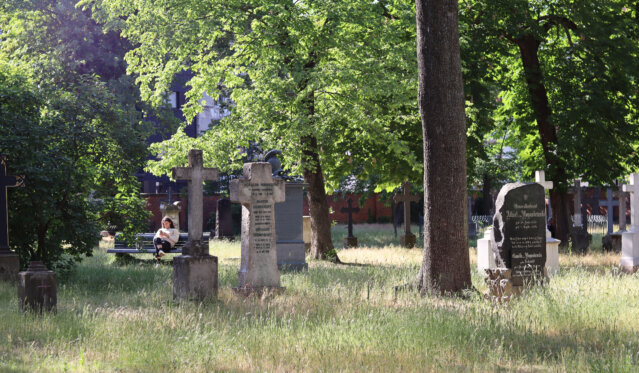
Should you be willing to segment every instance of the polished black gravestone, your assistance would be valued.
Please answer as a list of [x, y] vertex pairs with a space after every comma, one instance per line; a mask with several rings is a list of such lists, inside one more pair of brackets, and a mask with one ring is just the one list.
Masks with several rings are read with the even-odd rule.
[[229, 198], [223, 198], [217, 201], [216, 216], [216, 222], [215, 239], [234, 239], [233, 228], [233, 223], [231, 209], [232, 204]]
[[57, 303], [57, 281], [55, 272], [48, 270], [41, 261], [31, 261], [28, 270], [18, 273], [18, 294], [20, 310], [25, 311], [32, 311], [38, 313], [45, 311], [50, 312], [55, 312]]
[[352, 214], [360, 211], [360, 207], [352, 207], [352, 199], [348, 197], [347, 204], [348, 207], [344, 207], [340, 209], [341, 212], [347, 214], [348, 232], [348, 236], [344, 238], [344, 247], [347, 248], [357, 247], [358, 243], [357, 237], [353, 236], [353, 219]]
[[493, 219], [493, 250], [498, 267], [512, 269], [512, 276], [513, 286], [521, 286], [534, 280], [543, 281], [545, 277], [546, 249], [546, 233], [545, 191], [543, 187], [536, 183], [527, 184], [521, 183], [511, 183], [506, 185], [500, 190], [496, 203], [496, 212]]
[[19, 268], [19, 256], [9, 249], [8, 214], [7, 187], [18, 187], [23, 186], [23, 176], [14, 176], [6, 174], [6, 165], [3, 157], [0, 155], [0, 281], [15, 282], [17, 279]]

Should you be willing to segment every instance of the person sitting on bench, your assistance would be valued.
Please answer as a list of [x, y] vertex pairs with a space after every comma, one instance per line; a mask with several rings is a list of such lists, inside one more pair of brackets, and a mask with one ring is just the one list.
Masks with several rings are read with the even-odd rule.
[[161, 257], [165, 255], [165, 252], [171, 251], [179, 239], [179, 232], [175, 227], [173, 221], [168, 216], [164, 216], [162, 220], [162, 227], [156, 233], [153, 240], [156, 251], [156, 259], [160, 262]]

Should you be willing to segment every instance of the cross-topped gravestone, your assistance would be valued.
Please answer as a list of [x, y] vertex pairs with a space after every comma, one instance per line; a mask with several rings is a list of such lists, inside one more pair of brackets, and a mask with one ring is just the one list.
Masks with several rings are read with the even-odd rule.
[[403, 246], [407, 248], [411, 248], [415, 246], [416, 240], [415, 235], [411, 233], [410, 227], [411, 223], [410, 210], [410, 202], [415, 202], [419, 201], [419, 196], [414, 194], [410, 193], [411, 186], [409, 182], [404, 182], [402, 186], [402, 193], [394, 196], [395, 203], [400, 203], [401, 201], [404, 205], [404, 235], [400, 237], [400, 242]]
[[[174, 180], [188, 180], [188, 220], [189, 226], [188, 237], [189, 241], [201, 241], [203, 230], [203, 181], [214, 181], [218, 179], [218, 170], [215, 168], [203, 168], [203, 154], [202, 150], [196, 149], [189, 150], [188, 161], [188, 167], [178, 167], [172, 169]], [[208, 254], [208, 245], [199, 245], [206, 250], [201, 252], [197, 251], [193, 252], [194, 247], [187, 248], [186, 244], [182, 253], [195, 255], [202, 254]]]
[[280, 288], [280, 275], [277, 264], [275, 219], [274, 212], [274, 204], [285, 200], [285, 180], [272, 178], [272, 165], [267, 162], [244, 163], [243, 172], [243, 177], [230, 181], [230, 192], [231, 202], [242, 203], [241, 269], [238, 273], [239, 285], [236, 291], [243, 292], [268, 288]]
[[[551, 234], [546, 224], [546, 269], [549, 274], [553, 274], [558, 273], [559, 269], [559, 265], [558, 248], [561, 241], [556, 239], [551, 236]], [[537, 170], [535, 174], [535, 182], [543, 186], [545, 190], [549, 190], [553, 188], [553, 181], [545, 181], [545, 172], [541, 170]]]
[[600, 206], [605, 207], [607, 212], [607, 224], [608, 222], [607, 230], [607, 234], [610, 235], [613, 231], [613, 211], [614, 207], [619, 205], [618, 200], [613, 200], [613, 192], [612, 188], [606, 188], [606, 198], [605, 202], [600, 202]]
[[357, 237], [353, 236], [353, 218], [352, 214], [360, 211], [360, 207], [352, 207], [352, 199], [348, 197], [347, 203], [347, 207], [341, 207], [340, 212], [347, 214], [348, 232], [348, 236], [344, 240], [344, 244], [346, 248], [353, 247], [357, 247], [358, 242], [357, 241]]
[[630, 193], [631, 216], [630, 227], [627, 232], [622, 233], [622, 256], [620, 262], [620, 264], [624, 270], [631, 272], [636, 271], [639, 267], [639, 174], [633, 173], [630, 177], [630, 183], [623, 185], [623, 191]]
[[19, 257], [16, 253], [12, 252], [9, 248], [8, 215], [8, 207], [7, 188], [12, 187], [18, 187], [23, 186], [23, 176], [17, 176], [7, 175], [4, 157], [0, 156], [0, 281], [8, 281], [12, 282], [16, 281], [19, 269]]
[[188, 157], [188, 167], [172, 168], [172, 177], [177, 180], [188, 180], [188, 219], [189, 223], [188, 240], [182, 250], [182, 255], [173, 258], [174, 268], [174, 299], [183, 298], [198, 300], [217, 295], [217, 276], [218, 272], [217, 257], [210, 256], [208, 242], [202, 242], [203, 218], [203, 182], [207, 180], [218, 180], [218, 170], [214, 168], [203, 168], [203, 151], [198, 149], [190, 149]]

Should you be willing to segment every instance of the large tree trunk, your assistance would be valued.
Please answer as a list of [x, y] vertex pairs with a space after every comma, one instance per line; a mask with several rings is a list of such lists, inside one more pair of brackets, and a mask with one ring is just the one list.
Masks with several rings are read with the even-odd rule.
[[458, 25], [458, 4], [456, 0], [416, 0], [417, 50], [419, 80], [418, 99], [423, 130], [424, 156], [424, 255], [417, 286], [423, 294], [431, 293], [438, 294], [456, 293], [471, 287], [469, 253], [468, 245], [466, 165], [466, 133], [463, 88], [461, 70]]
[[552, 111], [550, 107], [546, 89], [544, 84], [543, 75], [538, 56], [538, 50], [540, 42], [530, 35], [525, 35], [514, 40], [519, 47], [527, 85], [541, 140], [545, 161], [550, 178], [553, 182], [554, 188], [551, 192], [551, 203], [555, 228], [555, 237], [560, 240], [562, 246], [567, 246], [571, 224], [567, 191], [567, 177], [565, 169], [560, 158], [556, 156], [558, 142], [556, 130], [551, 121]]
[[303, 172], [305, 181], [308, 185], [307, 194], [309, 202], [311, 226], [311, 257], [315, 259], [327, 259], [336, 262], [340, 262], [332, 243], [331, 232], [331, 225], [329, 211], [329, 207], [325, 190], [323, 175], [317, 150], [318, 148], [317, 139], [312, 136], [306, 136], [302, 138], [303, 154]]

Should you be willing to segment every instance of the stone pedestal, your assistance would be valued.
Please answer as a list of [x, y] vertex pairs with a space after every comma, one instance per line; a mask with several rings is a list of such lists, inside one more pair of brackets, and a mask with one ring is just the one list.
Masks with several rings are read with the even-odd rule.
[[639, 232], [632, 231], [622, 232], [622, 255], [620, 261], [620, 265], [625, 272], [635, 273], [639, 268]]
[[22, 272], [18, 273], [18, 294], [20, 311], [32, 311], [37, 313], [48, 312], [55, 312], [57, 303], [57, 278], [55, 272], [48, 270], [41, 261], [32, 261], [27, 270]]
[[496, 268], [495, 257], [492, 248], [492, 241], [491, 239], [492, 227], [489, 227], [484, 233], [484, 237], [477, 240], [477, 266], [478, 272], [482, 275], [486, 274], [485, 270], [491, 268]]
[[214, 298], [217, 296], [218, 284], [218, 258], [210, 255], [200, 255], [196, 256], [186, 255], [181, 255], [173, 258], [173, 275], [174, 279], [173, 292], [173, 296], [174, 300], [186, 299], [200, 301], [206, 298]]
[[494, 302], [500, 303], [509, 301], [514, 297], [519, 296], [522, 292], [524, 286], [514, 286], [512, 279], [512, 271], [507, 268], [492, 268], [484, 270], [487, 275], [485, 281], [488, 288], [488, 294], [486, 294], [486, 298]]
[[358, 245], [358, 241], [357, 237], [345, 237], [344, 240], [344, 248], [356, 248]]
[[611, 246], [611, 250], [617, 253], [621, 252], [622, 246], [622, 234], [626, 232], [624, 231], [619, 231], [612, 233], [610, 236]]
[[554, 275], [559, 273], [559, 260], [558, 251], [561, 240], [556, 239], [551, 236], [551, 232], [548, 230], [546, 230], [546, 263], [545, 267], [548, 275]]
[[416, 243], [416, 236], [411, 233], [407, 233], [409, 234], [402, 235], [400, 238], [400, 244], [402, 247], [409, 248], [409, 249], [415, 247]]
[[0, 250], [0, 281], [6, 282], [10, 282], [15, 283], [18, 278], [18, 274], [20, 266], [19, 263], [19, 255], [9, 250]]
[[572, 250], [577, 253], [586, 253], [588, 249], [592, 236], [589, 234], [584, 226], [573, 226], [571, 230], [570, 237], [572, 245]]

